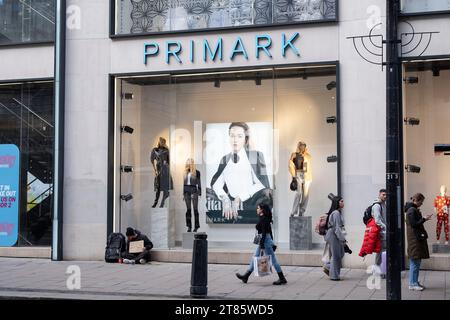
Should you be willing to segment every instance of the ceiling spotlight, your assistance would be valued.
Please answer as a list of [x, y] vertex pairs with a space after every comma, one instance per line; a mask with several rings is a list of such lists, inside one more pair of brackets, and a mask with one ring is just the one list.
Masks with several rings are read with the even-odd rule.
[[122, 126], [121, 128], [121, 132], [126, 132], [130, 134], [132, 134], [134, 130], [134, 129], [128, 126]]
[[133, 93], [122, 93], [122, 99], [128, 100], [132, 100], [134, 97]]
[[307, 80], [308, 78], [306, 71], [305, 69], [302, 74], [302, 78], [303, 80]]
[[434, 77], [439, 77], [440, 75], [440, 68], [436, 67], [434, 67], [433, 66], [432, 71]]
[[219, 88], [220, 88], [221, 84], [220, 80], [219, 79], [215, 79], [214, 83], [214, 87]]
[[131, 193], [129, 194], [125, 195], [121, 195], [120, 197], [122, 201], [123, 199], [126, 203], [127, 202], [133, 199], [133, 197]]
[[416, 118], [409, 117], [411, 118], [406, 117], [405, 119], [404, 117], [404, 123], [408, 125], [414, 126], [415, 125], [419, 125], [420, 123], [420, 119]]
[[261, 86], [261, 78], [258, 74], [255, 79], [255, 84], [259, 86], [260, 84]]
[[332, 81], [326, 85], [327, 90], [331, 90], [335, 88], [336, 88], [336, 81]]
[[326, 118], [326, 122], [329, 124], [333, 124], [337, 122], [337, 117], [335, 116], [330, 116]]
[[332, 156], [327, 157], [327, 162], [329, 163], [333, 163], [338, 161], [338, 157], [334, 155]]
[[419, 82], [419, 78], [417, 77], [406, 77], [405, 79], [404, 77], [404, 82], [408, 83], [409, 84], [417, 84]]
[[407, 164], [405, 167], [406, 171], [412, 173], [420, 173], [421, 169], [421, 167], [415, 165], [411, 165]]
[[133, 172], [133, 167], [131, 166], [126, 165], [122, 165], [121, 167], [121, 171], [126, 173]]

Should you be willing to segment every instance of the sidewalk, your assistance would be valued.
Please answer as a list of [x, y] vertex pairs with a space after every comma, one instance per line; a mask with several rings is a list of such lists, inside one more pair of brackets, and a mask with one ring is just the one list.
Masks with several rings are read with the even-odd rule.
[[[7, 299], [20, 297], [33, 298], [94, 299], [189, 299], [191, 268], [191, 264], [154, 262], [146, 265], [109, 264], [102, 262], [69, 261], [57, 262], [41, 259], [0, 258], [0, 298]], [[268, 277], [258, 278], [251, 276], [248, 283], [244, 284], [235, 277], [235, 272], [245, 272], [246, 265], [228, 265], [210, 264], [208, 268], [208, 299], [263, 299], [336, 300], [384, 300], [386, 296], [386, 281], [381, 279], [381, 288], [372, 290], [367, 287], [368, 274], [359, 269], [342, 269], [342, 281], [338, 282], [330, 281], [319, 267], [285, 267], [283, 269], [289, 284], [282, 286], [274, 286], [270, 283], [277, 278], [276, 274]], [[450, 300], [450, 272], [436, 271], [420, 271], [420, 282], [428, 288], [421, 292], [408, 291], [407, 272], [402, 272], [402, 299], [407, 300]], [[69, 266], [79, 266], [81, 273], [81, 290], [69, 290], [66, 283], [69, 276], [66, 271]]]

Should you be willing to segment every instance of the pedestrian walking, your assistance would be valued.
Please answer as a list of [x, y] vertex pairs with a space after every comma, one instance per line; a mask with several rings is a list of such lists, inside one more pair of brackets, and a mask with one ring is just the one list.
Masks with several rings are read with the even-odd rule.
[[325, 238], [326, 244], [329, 248], [329, 261], [324, 264], [324, 271], [330, 278], [330, 280], [336, 281], [340, 281], [340, 272], [342, 265], [342, 260], [345, 254], [346, 237], [346, 233], [344, 225], [344, 220], [342, 214], [342, 210], [344, 207], [344, 202], [343, 198], [339, 196], [335, 196], [332, 200], [332, 204], [328, 213], [328, 219], [327, 223], [328, 229]]
[[[268, 204], [259, 204], [257, 207], [257, 213], [259, 217], [259, 221], [255, 227], [259, 235], [261, 235], [261, 239], [257, 247], [255, 252], [254, 257], [259, 257], [261, 253], [261, 250], [263, 250], [265, 255], [271, 256], [271, 260], [274, 267], [279, 277], [278, 281], [273, 282], [273, 285], [279, 285], [286, 284], [287, 281], [278, 262], [274, 251], [276, 247], [273, 242], [273, 235], [271, 225], [273, 221], [272, 216], [272, 212]], [[236, 276], [245, 283], [247, 283], [249, 277], [254, 269], [254, 261], [253, 256], [250, 261], [249, 266], [245, 274], [242, 275], [236, 272]]]
[[409, 290], [421, 291], [425, 289], [425, 287], [419, 283], [419, 272], [422, 259], [430, 259], [427, 240], [428, 235], [424, 227], [424, 223], [430, 220], [433, 215], [429, 214], [424, 218], [421, 213], [420, 209], [425, 199], [424, 194], [418, 193], [411, 198], [412, 201], [405, 204], [407, 231], [408, 255], [410, 264], [409, 283]]

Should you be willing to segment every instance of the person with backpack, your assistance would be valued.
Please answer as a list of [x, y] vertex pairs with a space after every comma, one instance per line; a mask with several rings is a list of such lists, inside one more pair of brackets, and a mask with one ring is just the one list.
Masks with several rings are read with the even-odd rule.
[[[122, 253], [123, 263], [128, 264], [144, 264], [150, 261], [150, 251], [153, 247], [153, 244], [146, 235], [143, 234], [138, 230], [128, 227], [126, 230], [127, 242], [126, 247], [126, 251]], [[140, 253], [129, 253], [130, 241], [143, 241], [144, 245], [144, 250]]]
[[432, 218], [433, 214], [429, 214], [424, 218], [421, 213], [420, 208], [424, 201], [425, 197], [420, 193], [416, 193], [411, 199], [412, 201], [405, 204], [406, 219], [405, 220], [407, 227], [407, 239], [408, 247], [407, 252], [410, 260], [409, 285], [409, 290], [421, 291], [426, 288], [418, 282], [421, 260], [430, 258], [427, 240], [428, 235], [424, 227], [424, 223]]
[[[385, 219], [386, 209], [387, 189], [380, 189], [379, 192], [378, 198], [372, 207], [371, 214], [376, 224], [376, 225], [380, 227], [381, 251], [376, 253], [375, 258], [375, 264], [381, 271], [382, 258], [382, 253], [386, 248], [386, 231], [387, 229]], [[381, 277], [384, 278], [385, 274], [381, 272]]]
[[346, 233], [344, 225], [344, 220], [342, 214], [342, 210], [344, 207], [344, 201], [342, 197], [338, 196], [334, 196], [332, 199], [332, 203], [328, 213], [327, 224], [327, 231], [325, 236], [325, 240], [329, 248], [330, 261], [324, 264], [324, 272], [329, 275], [331, 281], [340, 281], [340, 272], [342, 265], [342, 260], [345, 254], [346, 238]]
[[[261, 236], [258, 247], [256, 249], [254, 256], [256, 257], [260, 256], [261, 251], [264, 250], [265, 255], [271, 256], [272, 263], [274, 267], [278, 274], [279, 278], [277, 281], [273, 282], [273, 285], [282, 285], [288, 283], [277, 260], [275, 254], [276, 247], [273, 243], [273, 237], [271, 225], [273, 221], [272, 216], [272, 212], [269, 205], [265, 203], [260, 203], [257, 207], [257, 213], [259, 217], [259, 221], [255, 227], [259, 235]], [[253, 257], [250, 261], [248, 269], [245, 274], [236, 273], [237, 278], [243, 281], [243, 283], [247, 283], [249, 277], [254, 269], [254, 262]]]

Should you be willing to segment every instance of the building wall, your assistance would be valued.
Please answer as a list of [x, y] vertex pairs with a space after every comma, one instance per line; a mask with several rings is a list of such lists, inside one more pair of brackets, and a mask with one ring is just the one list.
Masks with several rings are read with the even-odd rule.
[[[108, 119], [108, 89], [108, 74], [113, 73], [159, 72], [179, 70], [278, 64], [339, 61], [342, 191], [346, 205], [344, 212], [350, 247], [356, 252], [344, 260], [344, 266], [362, 266], [369, 263], [370, 259], [364, 262], [357, 256], [363, 237], [362, 213], [367, 204], [376, 197], [378, 189], [385, 186], [385, 96], [386, 74], [380, 66], [368, 64], [357, 55], [349, 36], [368, 34], [371, 26], [380, 21], [385, 22], [385, 0], [339, 0], [339, 22], [335, 24], [316, 24], [262, 29], [222, 31], [221, 35], [224, 40], [224, 61], [203, 63], [198, 55], [194, 64], [187, 60], [181, 65], [173, 61], [167, 66], [161, 53], [157, 59], [150, 58], [147, 65], [143, 65], [143, 44], [149, 41], [163, 43], [167, 40], [178, 39], [186, 49], [191, 39], [199, 44], [205, 38], [215, 43], [218, 35], [209, 32], [113, 40], [109, 38], [109, 1], [99, 0], [69, 0], [67, 6], [74, 5], [80, 7], [81, 27], [67, 30], [67, 49], [65, 165], [64, 202], [64, 259], [99, 260], [103, 258], [106, 235], [107, 207]], [[53, 76], [53, 46], [27, 48], [0, 48], [0, 80], [30, 78], [49, 77]], [[420, 18], [410, 19], [417, 31], [441, 31], [434, 37], [426, 55], [450, 54], [449, 29], [450, 20], [445, 16], [441, 18]], [[273, 36], [273, 59], [263, 56], [256, 61], [253, 45], [255, 34], [267, 34]], [[289, 52], [285, 59], [281, 55], [280, 43], [282, 32], [291, 35], [295, 32], [301, 33], [297, 43], [300, 53], [298, 57]], [[248, 46], [249, 61], [239, 57], [232, 61], [228, 58], [231, 45], [239, 34]], [[146, 156], [135, 154], [136, 159]]]

